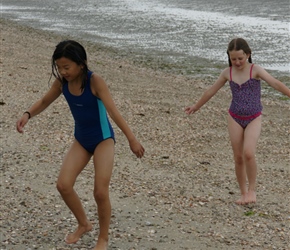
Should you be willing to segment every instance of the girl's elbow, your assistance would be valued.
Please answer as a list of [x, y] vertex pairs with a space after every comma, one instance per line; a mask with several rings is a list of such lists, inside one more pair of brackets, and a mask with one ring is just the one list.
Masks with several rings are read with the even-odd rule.
[[114, 112], [108, 111], [107, 112], [109, 117], [117, 124], [118, 124], [119, 119], [120, 121], [121, 115], [119, 114]]

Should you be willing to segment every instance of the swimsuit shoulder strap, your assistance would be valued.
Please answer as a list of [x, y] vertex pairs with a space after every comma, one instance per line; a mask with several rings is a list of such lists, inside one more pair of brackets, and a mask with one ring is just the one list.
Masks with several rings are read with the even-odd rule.
[[232, 81], [232, 66], [230, 66], [230, 81]]
[[68, 92], [68, 83], [65, 79], [62, 83], [62, 93], [65, 94], [63, 93]]
[[250, 79], [252, 79], [252, 72], [254, 64], [252, 64], [250, 70]]
[[90, 79], [92, 74], [93, 74], [93, 72], [89, 70], [88, 73], [88, 81]]
[[[88, 70], [87, 77], [87, 81], [86, 86], [90, 86], [90, 83], [91, 77], [93, 73], [92, 71]], [[90, 89], [89, 87], [88, 89]]]

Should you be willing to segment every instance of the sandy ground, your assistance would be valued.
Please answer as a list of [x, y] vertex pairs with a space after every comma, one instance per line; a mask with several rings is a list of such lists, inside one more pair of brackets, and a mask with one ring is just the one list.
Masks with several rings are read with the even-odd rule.
[[[227, 85], [205, 106], [196, 115], [188, 117], [182, 112], [185, 106], [193, 103], [212, 82], [210, 78], [197, 79], [165, 73], [136, 65], [112, 55], [92, 44], [83, 42], [88, 52], [90, 68], [102, 76], [108, 84], [118, 107], [146, 150], [146, 156], [141, 160], [136, 159], [129, 149], [127, 141], [114, 124], [117, 139], [115, 163], [111, 184], [111, 196], [113, 211], [110, 233], [110, 249], [135, 250], [220, 249], [290, 249], [290, 208], [289, 203], [290, 181], [289, 173], [290, 161], [290, 110], [289, 99], [263, 92], [264, 112], [262, 134], [258, 145], [257, 160], [259, 164], [257, 191], [258, 202], [254, 205], [238, 206], [234, 202], [239, 196], [226, 124], [227, 109], [230, 101], [230, 91]], [[63, 156], [72, 141], [73, 121], [65, 100], [61, 97], [43, 113], [31, 119], [23, 136], [17, 133], [15, 127], [16, 120], [30, 105], [48, 90], [51, 68], [50, 59], [55, 46], [63, 37], [17, 25], [1, 20], [1, 103], [1, 199], [0, 208], [1, 214], [0, 249], [62, 249], [90, 249], [94, 246], [98, 230], [96, 207], [92, 194], [93, 184], [93, 168], [91, 162], [77, 180], [76, 187], [90, 219], [94, 222], [94, 230], [83, 237], [78, 243], [71, 246], [64, 244], [64, 235], [75, 228], [76, 222], [54, 187]]]

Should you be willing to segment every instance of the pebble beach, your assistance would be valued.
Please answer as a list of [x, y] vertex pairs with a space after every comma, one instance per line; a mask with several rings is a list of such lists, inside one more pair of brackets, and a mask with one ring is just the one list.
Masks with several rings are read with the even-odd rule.
[[[135, 64], [124, 56], [120, 57], [90, 42], [78, 40], [87, 49], [89, 68], [104, 78], [109, 87], [118, 108], [146, 150], [144, 158], [138, 160], [131, 152], [125, 137], [113, 123], [116, 135], [116, 152], [114, 169], [110, 187], [112, 208], [109, 249], [128, 250], [231, 250], [252, 249], [259, 250], [290, 250], [290, 206], [289, 202], [290, 184], [290, 101], [270, 90], [262, 92], [263, 114], [262, 131], [257, 150], [258, 173], [257, 188], [257, 203], [244, 206], [235, 205], [235, 200], [239, 199], [239, 189], [235, 178], [233, 158], [227, 128], [227, 111], [231, 98], [229, 86], [222, 88], [215, 97], [193, 116], [184, 115], [184, 107], [194, 103], [216, 78], [209, 76], [189, 77]], [[73, 139], [73, 120], [66, 102], [62, 96], [51, 105], [46, 111], [31, 119], [25, 128], [24, 134], [16, 133], [16, 122], [23, 112], [49, 89], [51, 73], [51, 56], [56, 44], [62, 40], [70, 38], [20, 25], [0, 18], [1, 36], [1, 73], [0, 120], [1, 156], [0, 250], [17, 250], [43, 249], [48, 250], [90, 249], [94, 247], [98, 233], [97, 212], [93, 196], [93, 166], [91, 161], [76, 181], [76, 189], [82, 200], [89, 217], [94, 224], [94, 229], [75, 244], [67, 245], [64, 241], [65, 235], [76, 228], [76, 222], [56, 190], [56, 181], [63, 157]], [[289, 83], [289, 76], [282, 79]]]

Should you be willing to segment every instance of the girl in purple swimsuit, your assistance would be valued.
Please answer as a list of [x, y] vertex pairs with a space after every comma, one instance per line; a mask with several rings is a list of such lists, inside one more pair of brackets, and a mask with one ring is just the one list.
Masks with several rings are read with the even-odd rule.
[[112, 127], [107, 117], [107, 110], [112, 119], [127, 137], [131, 150], [140, 159], [144, 153], [144, 149], [135, 136], [117, 109], [106, 84], [102, 78], [88, 69], [86, 52], [82, 45], [73, 40], [68, 40], [62, 42], [57, 45], [52, 58], [52, 64], [53, 74], [56, 78], [53, 83], [49, 91], [23, 114], [16, 124], [18, 132], [23, 133], [23, 129], [29, 119], [35, 116], [43, 111], [63, 93], [70, 107], [75, 123], [75, 138], [64, 159], [57, 182], [57, 188], [65, 202], [76, 218], [78, 223], [77, 229], [72, 233], [66, 236], [65, 242], [69, 244], [76, 243], [84, 233], [92, 230], [92, 224], [87, 217], [83, 207], [79, 198], [73, 187], [77, 177], [93, 156], [93, 159], [95, 172], [94, 197], [98, 207], [99, 226], [100, 230], [97, 243], [94, 250], [106, 250], [108, 247], [108, 238], [111, 213], [111, 205], [109, 197], [109, 185], [113, 167], [114, 153], [114, 135]]
[[[256, 148], [261, 129], [262, 110], [261, 99], [261, 86], [260, 79], [262, 79], [275, 89], [284, 94], [290, 97], [290, 89], [281, 82], [270, 75], [266, 70], [259, 66], [252, 64], [251, 54], [251, 50], [246, 41], [241, 38], [236, 38], [229, 43], [227, 51], [229, 64], [229, 67], [223, 70], [217, 80], [209, 89], [205, 91], [201, 98], [194, 105], [185, 108], [186, 114], [192, 114], [197, 111], [216, 94], [221, 87], [228, 81], [232, 92], [232, 101], [229, 109], [228, 122], [228, 128], [234, 156], [236, 177], [240, 188], [241, 196], [236, 202], [238, 204], [256, 203], [256, 186], [257, 166], [255, 158]], [[247, 179], [248, 181], [248, 189], [247, 186]]]

